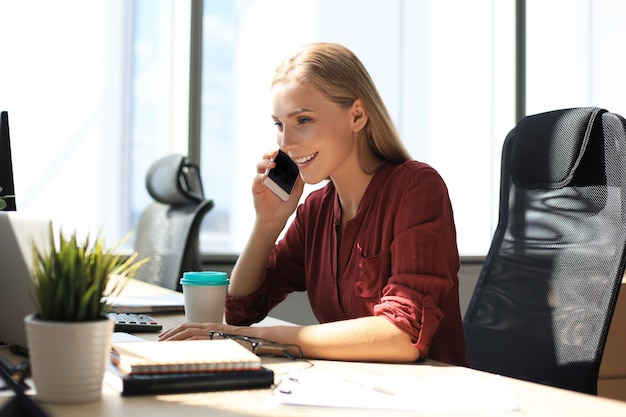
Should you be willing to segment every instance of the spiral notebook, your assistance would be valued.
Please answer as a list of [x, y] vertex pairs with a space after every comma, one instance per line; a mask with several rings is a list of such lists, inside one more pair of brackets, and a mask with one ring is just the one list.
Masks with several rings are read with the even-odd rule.
[[127, 375], [208, 372], [226, 372], [259, 370], [261, 366], [261, 361], [259, 357], [235, 341], [228, 339], [221, 340], [154, 341], [138, 342], [113, 342], [111, 359], [121, 372]]

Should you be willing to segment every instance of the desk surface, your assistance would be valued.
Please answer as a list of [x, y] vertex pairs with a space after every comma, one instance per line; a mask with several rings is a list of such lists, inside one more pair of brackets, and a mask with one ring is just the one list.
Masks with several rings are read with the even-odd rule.
[[[44, 404], [44, 408], [54, 417], [99, 417], [120, 416], [129, 417], [190, 416], [215, 417], [238, 416], [369, 416], [400, 416], [417, 415], [413, 412], [370, 410], [281, 405], [273, 401], [272, 389], [264, 389], [155, 396], [123, 397], [109, 387], [104, 385], [102, 400], [90, 403], [75, 405]], [[503, 414], [509, 416], [554, 416], [558, 415], [577, 416], [626, 416], [626, 403], [508, 378], [504, 379], [521, 405], [521, 410]], [[345, 375], [432, 377], [443, 377], [484, 376], [484, 373], [467, 368], [443, 365], [433, 362], [409, 365], [323, 361], [311, 361], [316, 372]], [[298, 363], [280, 358], [263, 358], [264, 365], [274, 370], [277, 383]], [[167, 329], [185, 320], [183, 315], [155, 315]], [[0, 394], [0, 406], [10, 398], [5, 392]], [[7, 348], [0, 347], [0, 354], [11, 356]], [[155, 335], [148, 334], [142, 336], [154, 340]], [[419, 392], [415, 392], [415, 400], [419, 402]], [[454, 391], [448, 397], [454, 402]], [[464, 413], [455, 415], [473, 415]], [[137, 288], [132, 286], [129, 291]]]

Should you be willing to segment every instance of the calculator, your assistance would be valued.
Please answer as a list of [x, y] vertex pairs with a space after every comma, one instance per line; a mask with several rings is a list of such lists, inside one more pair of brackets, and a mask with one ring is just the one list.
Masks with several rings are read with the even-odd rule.
[[115, 313], [111, 312], [107, 314], [109, 318], [113, 320], [115, 324], [114, 331], [117, 332], [128, 332], [132, 333], [143, 332], [159, 332], [163, 326], [155, 319], [148, 315], [140, 313]]

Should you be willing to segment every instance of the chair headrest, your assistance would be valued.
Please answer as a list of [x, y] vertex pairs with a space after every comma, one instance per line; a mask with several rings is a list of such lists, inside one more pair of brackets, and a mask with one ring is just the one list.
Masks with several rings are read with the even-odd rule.
[[557, 110], [524, 117], [512, 133], [516, 136], [513, 145], [511, 161], [511, 176], [514, 183], [518, 186], [526, 188], [537, 188], [558, 189], [570, 183], [579, 164], [586, 151], [591, 137], [594, 124], [606, 110], [594, 107]]
[[178, 154], [171, 154], [160, 159], [153, 163], [149, 169], [146, 176], [146, 188], [153, 199], [161, 203], [173, 205], [195, 203], [205, 200], [198, 166], [189, 162], [185, 156]]

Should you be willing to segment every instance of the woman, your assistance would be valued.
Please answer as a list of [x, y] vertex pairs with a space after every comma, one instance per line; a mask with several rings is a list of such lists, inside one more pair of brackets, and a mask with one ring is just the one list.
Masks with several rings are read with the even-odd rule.
[[[344, 46], [328, 43], [316, 43], [304, 47], [286, 59], [277, 69], [272, 83], [273, 119], [276, 126], [278, 146], [298, 164], [300, 175], [290, 199], [284, 203], [263, 184], [267, 169], [275, 166], [271, 159], [278, 151], [267, 153], [259, 164], [252, 188], [256, 217], [251, 235], [231, 274], [225, 314], [228, 325], [211, 323], [187, 323], [162, 333], [160, 340], [203, 339], [213, 330], [268, 339], [281, 343], [300, 345], [305, 357], [335, 360], [362, 361], [411, 362], [428, 358], [459, 365], [466, 365], [465, 346], [459, 307], [457, 274], [459, 263], [453, 215], [446, 186], [436, 171], [426, 164], [412, 160], [402, 143], [372, 80], [358, 58]], [[305, 326], [243, 327], [259, 321], [291, 292], [307, 290], [312, 308], [320, 324]], [[314, 184], [327, 179], [327, 186], [311, 193], [303, 204], [297, 207], [305, 183]], [[296, 217], [280, 242], [275, 242], [296, 207]]]

